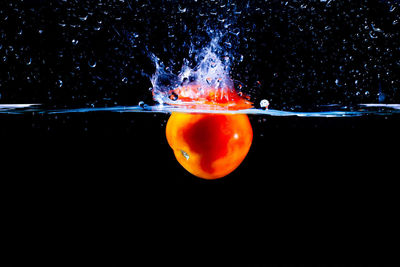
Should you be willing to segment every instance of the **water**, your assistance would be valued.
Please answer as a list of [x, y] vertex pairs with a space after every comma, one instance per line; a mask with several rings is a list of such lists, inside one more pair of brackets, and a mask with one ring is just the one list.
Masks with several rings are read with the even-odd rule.
[[169, 114], [173, 112], [190, 113], [221, 114], [243, 114], [264, 116], [289, 117], [293, 116], [300, 117], [312, 117], [316, 118], [325, 117], [327, 118], [344, 117], [381, 116], [400, 115], [400, 104], [362, 104], [352, 107], [332, 105], [321, 107], [321, 110], [317, 111], [303, 112], [305, 111], [290, 111], [270, 109], [259, 109], [255, 108], [236, 110], [223, 110], [193, 109], [184, 107], [167, 105], [160, 105], [150, 106], [146, 105], [130, 106], [99, 107], [95, 108], [73, 108], [51, 109], [47, 109], [38, 104], [2, 104], [0, 107], [0, 114], [22, 114], [26, 113], [47, 114], [62, 114], [77, 113], [100, 112], [137, 113], [162, 113]]
[[[244, 183], [244, 176], [256, 184], [262, 184], [261, 174], [273, 173], [283, 181], [278, 168], [279, 163], [297, 167], [301, 175], [308, 175], [305, 166], [321, 165], [330, 170], [332, 166], [346, 174], [345, 165], [353, 170], [353, 177], [357, 176], [356, 164], [376, 166], [380, 171], [390, 169], [390, 159], [377, 158], [398, 144], [400, 69], [400, 7], [398, 1], [194, 1], [177, 4], [173, 1], [6, 1], [0, 8], [0, 126], [4, 144], [14, 145], [25, 140], [46, 137], [43, 145], [31, 151], [41, 151], [36, 162], [44, 172], [47, 160], [62, 168], [76, 164], [85, 169], [88, 178], [91, 169], [73, 158], [99, 160], [111, 176], [125, 177], [115, 166], [132, 173], [129, 168], [143, 169], [147, 176], [159, 182], [164, 173], [178, 173], [176, 183], [198, 182], [178, 167], [165, 140], [165, 126], [171, 112], [248, 114], [254, 130], [254, 142], [247, 160], [226, 182]], [[253, 103], [253, 107], [238, 110], [209, 106], [210, 95], [215, 92], [213, 101], [234, 103], [239, 97]], [[28, 148], [20, 147], [15, 157], [28, 164], [33, 157]], [[299, 174], [294, 171], [287, 173], [292, 183]], [[66, 157], [63, 151], [74, 152], [72, 159]], [[119, 156], [130, 150], [131, 159]], [[372, 154], [371, 147], [381, 152]], [[57, 165], [58, 156], [64, 162]], [[51, 149], [54, 144], [61, 149]], [[315, 181], [319, 175], [314, 171]], [[11, 142], [14, 136], [19, 141]]]

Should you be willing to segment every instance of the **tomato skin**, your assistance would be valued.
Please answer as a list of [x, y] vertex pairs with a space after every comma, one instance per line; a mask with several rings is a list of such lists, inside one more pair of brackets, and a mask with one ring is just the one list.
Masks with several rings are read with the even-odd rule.
[[167, 140], [174, 152], [176, 158], [181, 165], [189, 172], [198, 177], [206, 179], [215, 179], [223, 177], [234, 171], [239, 166], [246, 156], [252, 143], [253, 133], [251, 125], [247, 115], [243, 114], [216, 114], [194, 113], [172, 113], [168, 121], [166, 128], [166, 134]]

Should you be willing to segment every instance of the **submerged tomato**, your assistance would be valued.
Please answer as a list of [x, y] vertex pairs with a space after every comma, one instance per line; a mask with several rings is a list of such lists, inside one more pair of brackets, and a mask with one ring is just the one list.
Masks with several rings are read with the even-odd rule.
[[246, 156], [251, 146], [253, 135], [252, 128], [247, 115], [243, 114], [211, 114], [173, 113], [168, 121], [166, 128], [166, 134], [168, 142], [173, 150], [177, 160], [185, 169], [194, 175], [206, 179], [213, 179], [220, 178], [227, 175], [236, 169]]

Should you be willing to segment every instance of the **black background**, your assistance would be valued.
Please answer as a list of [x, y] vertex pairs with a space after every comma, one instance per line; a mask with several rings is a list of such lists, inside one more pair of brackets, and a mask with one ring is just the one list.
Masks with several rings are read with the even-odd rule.
[[351, 105], [362, 103], [399, 103], [399, 87], [400, 25], [399, 21], [400, 9], [398, 1], [363, 0], [355, 1], [207, 1], [111, 1], [66, 1], [30, 0], [26, 1], [2, 1], [0, 8], [1, 27], [0, 68], [1, 90], [0, 103], [41, 103], [53, 107], [97, 107], [121, 105], [136, 105], [141, 101], [152, 104], [150, 76], [156, 71], [150, 56], [152, 52], [175, 73], [179, 72], [184, 58], [189, 59], [193, 68], [195, 63], [188, 51], [192, 44], [198, 51], [206, 46], [213, 37], [209, 30], [222, 31], [220, 56], [226, 51], [232, 62], [230, 76], [243, 85], [242, 90], [251, 96], [256, 105], [263, 99], [268, 99], [274, 109], [312, 110], [328, 104]]
[[[3, 214], [7, 214], [7, 221], [18, 227], [18, 231], [34, 240], [52, 229], [65, 225], [53, 241], [68, 240], [80, 247], [75, 240], [81, 240], [83, 234], [92, 241], [103, 243], [105, 239], [138, 238], [146, 248], [152, 248], [154, 240], [162, 239], [161, 247], [168, 246], [168, 240], [175, 239], [181, 245], [193, 242], [210, 242], [217, 239], [230, 244], [224, 249], [246, 251], [274, 259], [362, 259], [381, 263], [382, 258], [393, 259], [398, 246], [392, 242], [396, 235], [398, 194], [397, 183], [399, 120], [397, 116], [350, 118], [286, 118], [266, 117], [260, 124], [258, 116], [251, 117], [254, 133], [253, 144], [247, 157], [239, 168], [225, 178], [213, 181], [199, 179], [186, 172], [177, 162], [165, 139], [165, 122], [168, 118], [167, 114], [105, 113], [69, 114], [69, 123], [62, 123], [64, 115], [26, 115], [1, 116], [2, 130], [2, 183]], [[208, 245], [211, 253], [221, 256], [222, 249], [213, 250], [217, 244], [213, 243]], [[243, 241], [252, 245], [243, 247]], [[119, 244], [123, 252], [127, 247]], [[49, 219], [47, 224], [40, 223]]]

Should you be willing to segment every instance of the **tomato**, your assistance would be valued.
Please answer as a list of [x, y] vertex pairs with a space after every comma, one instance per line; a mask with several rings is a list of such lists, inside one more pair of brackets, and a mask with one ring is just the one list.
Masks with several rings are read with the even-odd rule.
[[[232, 88], [228, 88], [216, 89], [212, 87], [202, 87], [195, 84], [189, 84], [170, 91], [171, 96], [173, 96], [173, 99], [178, 100], [184, 102], [187, 108], [197, 109], [201, 109], [203, 108], [213, 110], [235, 110], [251, 108], [252, 104], [249, 100], [249, 96], [242, 93], [238, 93]], [[195, 102], [197, 102], [192, 105], [189, 104]], [[182, 105], [180, 102], [178, 105]]]
[[198, 177], [206, 179], [215, 179], [223, 177], [234, 171], [239, 166], [246, 156], [252, 143], [253, 133], [251, 125], [247, 115], [243, 114], [222, 114], [190, 113], [172, 113], [167, 123], [166, 130], [166, 135], [168, 143], [173, 150], [177, 161], [189, 172]]

